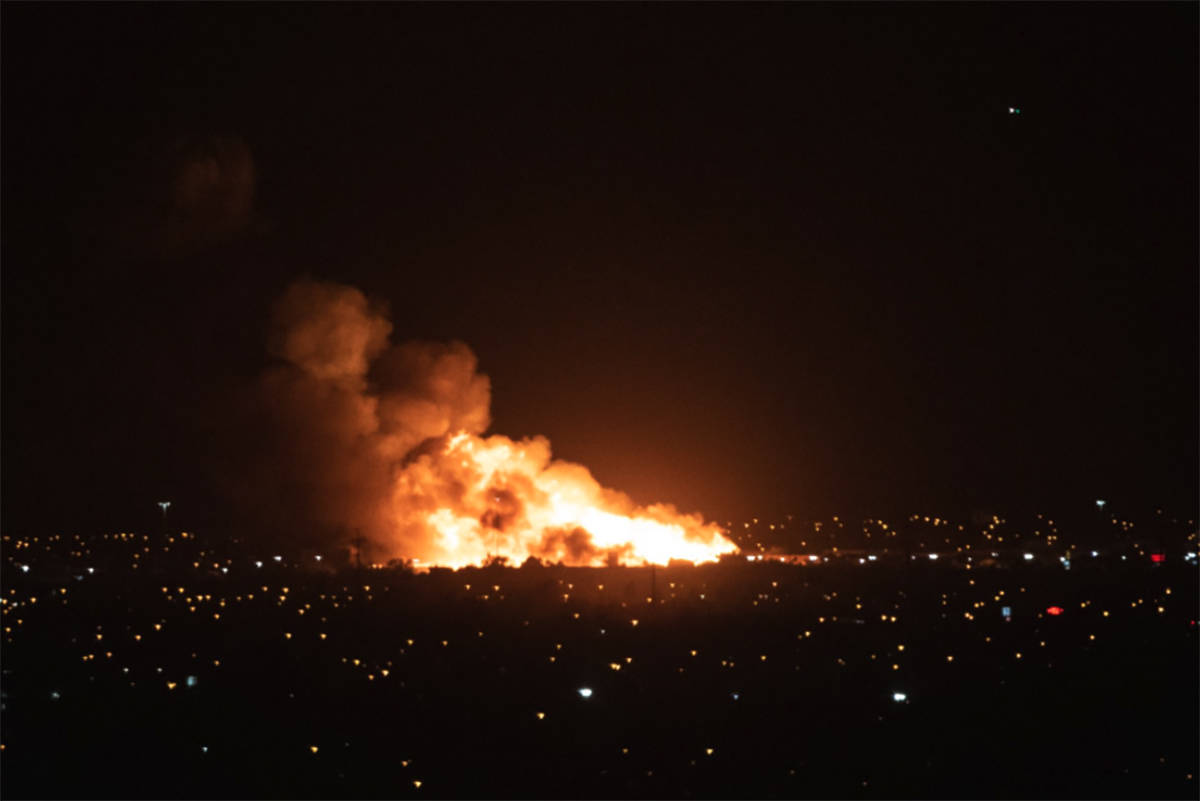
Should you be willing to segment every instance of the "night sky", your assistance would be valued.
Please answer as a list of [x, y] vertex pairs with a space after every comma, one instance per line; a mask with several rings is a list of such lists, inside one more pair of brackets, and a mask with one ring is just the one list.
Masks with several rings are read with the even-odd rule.
[[[229, 523], [221, 476], [245, 457], [232, 433], [237, 398], [265, 367], [269, 306], [299, 276], [349, 283], [390, 305], [394, 338], [468, 342], [493, 384], [493, 433], [548, 436], [556, 451], [643, 503], [664, 500], [722, 522], [757, 515], [878, 514], [1051, 507], [1102, 498], [1194, 515], [1198, 480], [1198, 6], [1194, 4], [959, 4], [83, 5], [3, 4], [3, 528], [7, 531], [134, 525], [170, 497], [184, 522]], [[217, 163], [217, 197], [188, 195]]]

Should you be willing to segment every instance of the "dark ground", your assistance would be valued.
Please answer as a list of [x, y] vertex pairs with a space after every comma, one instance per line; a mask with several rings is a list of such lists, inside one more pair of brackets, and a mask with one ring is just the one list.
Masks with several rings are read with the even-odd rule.
[[852, 558], [806, 567], [736, 560], [704, 567], [581, 569], [541, 567], [410, 574], [391, 570], [300, 570], [290, 556], [279, 563], [206, 541], [165, 535], [51, 541], [51, 553], [69, 553], [57, 569], [46, 557], [20, 572], [46, 544], [5, 541], [3, 797], [160, 798], [626, 797], [643, 798], [870, 797], [939, 798], [1195, 798], [1198, 748], [1197, 570], [1181, 557], [1195, 546], [1195, 533], [1168, 546], [1166, 563], [1155, 565], [1128, 543], [1063, 569], [1046, 556], [1025, 564], [1018, 552], [1002, 551], [997, 567], [968, 569], [947, 555], [937, 562], [893, 552], [863, 566]]

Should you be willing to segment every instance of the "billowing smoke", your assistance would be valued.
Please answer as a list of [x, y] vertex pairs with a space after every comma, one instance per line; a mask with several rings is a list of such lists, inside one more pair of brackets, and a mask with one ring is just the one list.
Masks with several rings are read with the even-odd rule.
[[173, 251], [186, 250], [201, 244], [219, 242], [230, 238], [249, 224], [253, 215], [256, 173], [250, 149], [241, 138], [230, 136], [209, 136], [181, 140], [175, 143], [172, 153], [172, 173], [166, 227], [166, 246]]
[[83, 199], [75, 212], [74, 225], [77, 234], [87, 239], [89, 249], [135, 258], [173, 258], [194, 254], [238, 238], [252, 228], [255, 221], [256, 167], [250, 147], [239, 135], [192, 133], [169, 138], [152, 136], [129, 145], [129, 153], [111, 156], [118, 166], [103, 178], [94, 189], [95, 196]]
[[262, 376], [257, 396], [273, 436], [271, 461], [261, 466], [283, 514], [294, 514], [289, 524], [322, 537], [369, 543], [373, 558], [410, 558], [426, 564], [465, 565], [499, 554], [515, 563], [532, 557], [575, 565], [713, 558], [734, 549], [715, 526], [664, 505], [637, 507], [626, 495], [602, 488], [584, 467], [553, 459], [545, 438], [514, 441], [502, 436], [482, 437], [489, 424], [490, 381], [477, 370], [477, 358], [463, 342], [389, 344], [391, 325], [384, 310], [353, 287], [304, 280], [291, 286], [275, 305], [269, 351], [282, 362]]

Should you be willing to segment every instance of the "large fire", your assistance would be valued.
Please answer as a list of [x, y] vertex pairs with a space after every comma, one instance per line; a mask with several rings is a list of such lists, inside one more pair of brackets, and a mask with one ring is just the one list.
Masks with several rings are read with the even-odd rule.
[[274, 483], [268, 491], [290, 499], [285, 508], [296, 507], [296, 525], [352, 535], [367, 546], [372, 560], [410, 559], [419, 566], [463, 567], [499, 557], [516, 566], [531, 558], [577, 566], [665, 564], [674, 559], [696, 562], [713, 561], [737, 548], [717, 526], [663, 504], [638, 506], [625, 494], [604, 488], [580, 465], [552, 459], [548, 441], [540, 437], [517, 441], [501, 436], [482, 437], [490, 423], [490, 381], [478, 371], [475, 356], [463, 343], [388, 343], [391, 325], [383, 311], [353, 287], [306, 281], [291, 286], [276, 306], [271, 350], [282, 362], [262, 377], [259, 397], [279, 436], [280, 454], [256, 475]]
[[562, 461], [551, 461], [549, 443], [541, 438], [515, 442], [501, 435], [484, 438], [460, 432], [445, 439], [434, 451], [420, 456], [401, 473], [396, 488], [398, 505], [404, 508], [421, 507], [424, 525], [432, 537], [417, 562], [456, 567], [480, 563], [498, 555], [517, 565], [532, 556], [542, 560], [577, 565], [667, 563], [673, 559], [701, 562], [713, 561], [737, 548], [718, 528], [693, 515], [683, 515], [664, 505], [637, 508], [625, 495], [602, 488], [584, 467]]

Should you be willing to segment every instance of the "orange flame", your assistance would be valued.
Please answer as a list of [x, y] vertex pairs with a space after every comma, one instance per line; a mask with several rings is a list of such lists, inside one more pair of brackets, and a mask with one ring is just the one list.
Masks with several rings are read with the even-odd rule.
[[260, 381], [262, 409], [274, 426], [282, 457], [254, 474], [278, 482], [266, 491], [294, 495], [299, 524], [331, 532], [357, 531], [356, 551], [368, 544], [373, 556], [410, 558], [420, 567], [479, 565], [496, 556], [518, 565], [531, 557], [576, 566], [712, 561], [737, 549], [719, 527], [665, 505], [638, 506], [625, 494], [601, 487], [585, 467], [552, 458], [548, 441], [539, 437], [518, 441], [501, 436], [481, 437], [490, 424], [490, 380], [477, 370], [476, 356], [464, 343], [389, 343], [391, 325], [382, 308], [353, 287], [302, 280], [289, 288], [276, 304], [270, 348], [279, 361]]
[[530, 557], [577, 566], [599, 566], [617, 564], [666, 564], [673, 558], [697, 563], [714, 561], [737, 548], [717, 525], [705, 523], [698, 515], [685, 515], [664, 504], [638, 508], [625, 494], [602, 488], [585, 467], [551, 458], [549, 443], [543, 438], [515, 441], [503, 436], [481, 437], [458, 431], [416, 459], [401, 472], [396, 483], [395, 505], [402, 528], [424, 527], [426, 546], [415, 561], [418, 565], [458, 567], [483, 563], [490, 557], [500, 556], [517, 565]]

